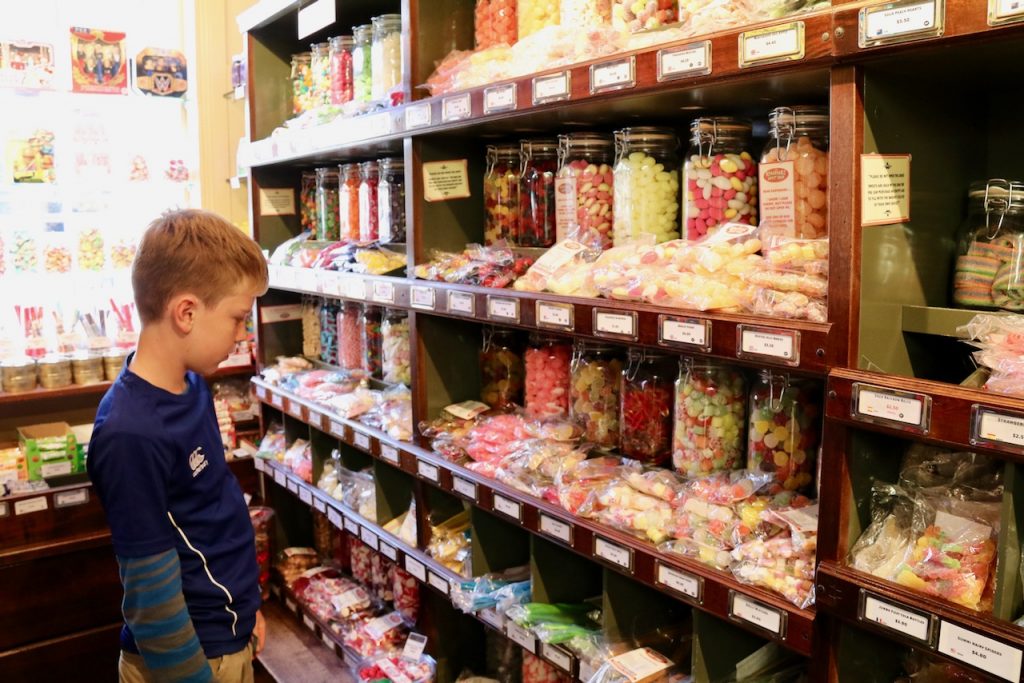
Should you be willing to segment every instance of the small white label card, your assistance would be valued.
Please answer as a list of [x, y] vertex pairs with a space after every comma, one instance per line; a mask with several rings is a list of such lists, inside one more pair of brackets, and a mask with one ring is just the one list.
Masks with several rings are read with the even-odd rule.
[[378, 538], [374, 532], [370, 529], [365, 527], [360, 527], [360, 538], [362, 542], [376, 551], [378, 548]]
[[516, 83], [508, 83], [506, 84], [489, 87], [484, 90], [484, 115], [515, 110], [517, 106], [517, 88]]
[[306, 627], [311, 631], [315, 631], [316, 625], [313, 619], [309, 615], [303, 614], [303, 622]]
[[259, 198], [260, 216], [274, 216], [295, 215], [295, 190], [291, 188], [265, 188], [261, 187], [259, 190]]
[[737, 326], [738, 341], [737, 346], [737, 358], [766, 359], [794, 366], [799, 365], [800, 332], [796, 330], [786, 330], [774, 328], [741, 324]]
[[418, 286], [410, 286], [410, 305], [414, 308], [424, 310], [435, 310], [435, 291], [432, 287]]
[[367, 434], [353, 429], [353, 445], [358, 448], [367, 451], [371, 451], [371, 437]]
[[405, 558], [405, 568], [407, 572], [422, 582], [426, 582], [427, 578], [425, 566], [413, 557], [407, 555]]
[[473, 482], [462, 478], [454, 474], [452, 478], [453, 485], [452, 487], [455, 492], [475, 502], [478, 500], [477, 493], [477, 485]]
[[442, 101], [442, 122], [446, 123], [463, 119], [469, 118], [471, 114], [471, 97], [469, 92], [463, 94], [446, 97]]
[[395, 300], [395, 288], [393, 283], [382, 281], [374, 281], [372, 288], [373, 298], [375, 302], [387, 304], [394, 304]]
[[637, 337], [637, 315], [636, 311], [622, 312], [594, 308], [593, 313], [593, 330], [595, 335], [625, 339], [635, 341]]
[[972, 407], [972, 422], [971, 445], [983, 444], [1002, 449], [1018, 452], [1024, 451], [1024, 415], [1011, 414], [988, 409], [976, 404]]
[[43, 478], [53, 477], [71, 474], [72, 466], [72, 462], [66, 460], [66, 462], [42, 464], [40, 468], [40, 472]]
[[397, 549], [389, 544], [381, 541], [379, 543], [379, 552], [392, 561], [397, 561]]
[[743, 68], [759, 65], [802, 59], [805, 55], [804, 22], [793, 22], [786, 24], [748, 31], [739, 35], [739, 66]]
[[358, 536], [360, 528], [357, 520], [346, 515], [344, 521], [344, 526], [345, 530], [355, 536]]
[[294, 480], [288, 477], [286, 486], [288, 491], [298, 496], [299, 488], [298, 483]]
[[573, 304], [538, 301], [535, 304], [535, 319], [538, 327], [568, 331], [572, 331], [574, 327], [574, 308]]
[[911, 154], [861, 154], [861, 226], [874, 226], [904, 223], [910, 221]]
[[448, 312], [471, 316], [475, 316], [475, 298], [473, 294], [465, 292], [453, 291], [448, 291], [447, 308]]
[[336, 644], [331, 638], [328, 633], [329, 632], [324, 631], [321, 636], [322, 643], [332, 652], [336, 650]]
[[380, 454], [383, 459], [397, 465], [400, 461], [400, 457], [398, 449], [393, 446], [381, 443], [380, 448]]
[[404, 115], [405, 130], [410, 130], [431, 125], [431, 102], [424, 102], [422, 103], [409, 105], [405, 110]]
[[493, 507], [494, 511], [520, 522], [522, 521], [522, 508], [521, 503], [494, 492], [493, 499]]
[[657, 54], [658, 81], [661, 82], [695, 76], [711, 74], [711, 43], [708, 39], [701, 42], [674, 48], [667, 48], [660, 50]]
[[636, 85], [635, 62], [635, 56], [631, 55], [625, 58], [612, 60], [590, 66], [590, 94], [631, 88]]
[[338, 422], [334, 421], [330, 421], [329, 425], [329, 429], [330, 433], [337, 437], [341, 439], [345, 439], [345, 426]]
[[938, 651], [972, 666], [1009, 681], [1019, 681], [1021, 677], [1022, 653], [1019, 649], [946, 621], [941, 621], [939, 632]]
[[633, 550], [607, 540], [598, 536], [594, 536], [594, 542], [593, 555], [631, 572], [633, 571]]
[[304, 418], [303, 410], [304, 406], [294, 400], [289, 400], [288, 405], [288, 412], [292, 415], [300, 420]]
[[535, 77], [532, 82], [533, 105], [568, 99], [571, 93], [571, 72], [567, 70], [554, 74]]
[[703, 578], [678, 569], [669, 567], [658, 561], [656, 573], [656, 583], [664, 586], [681, 596], [702, 603]]
[[1024, 21], [1024, 0], [989, 0], [988, 7], [988, 23], [991, 25]]
[[275, 483], [286, 488], [287, 484], [287, 478], [284, 472], [280, 470], [274, 470], [274, 477]]
[[556, 645], [548, 643], [541, 643], [541, 656], [546, 660], [557, 667], [568, 673], [572, 672], [573, 659], [571, 654]]
[[40, 496], [14, 502], [14, 512], [16, 516], [38, 512], [47, 510], [49, 506], [48, 499], [44, 496]]
[[280, 394], [274, 393], [270, 393], [270, 400], [271, 404], [279, 409], [283, 409], [284, 403], [284, 398]]
[[859, 25], [858, 45], [862, 48], [876, 45], [898, 43], [941, 35], [944, 27], [944, 0], [908, 1], [886, 3], [872, 7], [861, 8], [858, 19]]
[[539, 513], [539, 529], [543, 534], [556, 539], [570, 546], [573, 544], [574, 526], [544, 513]]
[[860, 606], [860, 618], [921, 642], [930, 646], [933, 638], [933, 616], [868, 595], [862, 591]]
[[609, 662], [614, 669], [633, 683], [648, 679], [661, 671], [672, 666], [673, 662], [655, 651], [648, 648], [639, 648], [611, 658]]
[[312, 505], [312, 492], [304, 486], [298, 490], [300, 501], [307, 505]]
[[701, 350], [707, 352], [711, 350], [712, 327], [711, 321], [698, 319], [673, 316], [662, 314], [659, 318], [659, 343], [666, 346], [676, 346]]
[[75, 490], [59, 492], [54, 494], [54, 508], [72, 507], [88, 503], [89, 499], [89, 488], [80, 488]]
[[428, 462], [421, 460], [417, 460], [417, 472], [419, 476], [435, 483], [439, 483], [440, 473], [438, 467]]
[[492, 320], [510, 321], [518, 323], [520, 317], [519, 310], [519, 300], [500, 297], [487, 296], [487, 308], [488, 318]]
[[315, 510], [321, 513], [327, 513], [327, 505], [322, 499], [318, 498], [313, 498], [313, 506]]
[[505, 625], [506, 633], [510, 640], [518, 644], [532, 654], [536, 654], [536, 639], [533, 633], [511, 620], [507, 620]]
[[493, 608], [486, 608], [480, 610], [476, 615], [484, 622], [499, 630], [504, 631], [504, 617]]
[[443, 577], [433, 572], [429, 572], [428, 579], [428, 583], [433, 587], [445, 595], [449, 595], [450, 587], [449, 582]]
[[348, 279], [347, 284], [346, 293], [348, 298], [363, 300], [367, 299], [366, 281], [361, 278], [355, 277]]
[[266, 472], [266, 466], [263, 457], [254, 457], [254, 466], [257, 472]]
[[421, 634], [413, 632], [408, 635], [402, 654], [402, 658], [411, 661], [419, 661], [424, 651], [427, 641], [427, 637]]
[[332, 508], [327, 510], [327, 514], [329, 522], [334, 526], [340, 529], [343, 528], [343, 523], [341, 515], [338, 511]]
[[316, 0], [298, 10], [298, 39], [302, 40], [313, 33], [336, 22], [336, 4], [334, 0]]
[[783, 637], [785, 633], [785, 612], [777, 608], [772, 607], [734, 591], [730, 591], [730, 616], [758, 627], [778, 637]]
[[895, 390], [857, 382], [852, 385], [852, 417], [862, 421], [880, 424], [918, 433], [927, 433], [930, 428], [931, 407], [932, 399], [927, 395]]

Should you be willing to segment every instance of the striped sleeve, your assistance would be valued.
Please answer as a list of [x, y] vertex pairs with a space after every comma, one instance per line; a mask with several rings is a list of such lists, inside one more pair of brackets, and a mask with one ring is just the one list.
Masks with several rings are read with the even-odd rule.
[[212, 672], [195, 632], [182, 592], [180, 562], [175, 549], [158, 554], [137, 558], [118, 557], [121, 578], [124, 589], [123, 615], [154, 682], [183, 681], [189, 683], [202, 683], [213, 680]]

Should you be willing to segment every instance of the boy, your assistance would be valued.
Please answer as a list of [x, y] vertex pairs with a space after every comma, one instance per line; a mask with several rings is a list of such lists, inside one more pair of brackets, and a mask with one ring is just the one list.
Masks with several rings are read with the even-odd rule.
[[196, 209], [170, 212], [150, 224], [141, 240], [132, 269], [132, 282], [142, 327], [138, 345], [99, 406], [89, 450], [88, 472], [107, 515], [124, 590], [119, 681], [252, 682], [252, 658], [263, 640], [254, 534], [240, 486], [227, 466], [210, 392], [201, 375], [214, 371], [246, 334], [245, 322], [256, 297], [267, 291], [268, 277], [265, 259], [256, 243], [217, 215]]

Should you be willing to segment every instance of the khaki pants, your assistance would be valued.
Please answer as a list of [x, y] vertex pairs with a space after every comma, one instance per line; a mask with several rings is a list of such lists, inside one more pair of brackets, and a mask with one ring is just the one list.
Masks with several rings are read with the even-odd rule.
[[[211, 659], [209, 663], [213, 673], [213, 680], [217, 683], [254, 683], [254, 677], [252, 661], [254, 655], [251, 643], [238, 652]], [[118, 667], [119, 673], [119, 683], [152, 683], [152, 679], [141, 655], [126, 652], [122, 651]]]

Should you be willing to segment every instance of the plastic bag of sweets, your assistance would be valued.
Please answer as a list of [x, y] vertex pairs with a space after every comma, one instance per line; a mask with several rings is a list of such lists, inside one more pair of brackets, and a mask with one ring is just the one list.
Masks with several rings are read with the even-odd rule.
[[434, 679], [436, 664], [432, 658], [427, 655], [423, 654], [416, 660], [411, 660], [400, 656], [381, 654], [364, 660], [358, 671], [359, 680], [377, 683], [431, 683]]
[[278, 555], [273, 568], [279, 573], [287, 586], [291, 587], [301, 574], [319, 565], [319, 560], [315, 548], [301, 547], [290, 547], [282, 550]]
[[369, 547], [364, 544], [355, 536], [350, 535], [348, 544], [350, 557], [351, 569], [351, 574], [356, 581], [366, 586], [372, 585], [372, 569], [371, 565], [373, 552]]
[[408, 622], [413, 623], [417, 621], [420, 603], [420, 586], [416, 578], [396, 565], [393, 575], [393, 603], [396, 610], [400, 612]]
[[613, 456], [603, 456], [582, 461], [577, 463], [567, 462], [559, 470], [555, 477], [555, 481], [559, 504], [568, 511], [577, 514], [588, 505], [591, 497], [610, 483], [633, 472], [641, 472], [641, 464], [636, 461]]
[[675, 400], [673, 442], [673, 467], [687, 477], [706, 475], [716, 471], [732, 470], [740, 463], [744, 453], [743, 432], [746, 416], [746, 385], [744, 373], [738, 368], [715, 362], [684, 358], [680, 366], [680, 374], [675, 386]]
[[519, 447], [512, 453], [501, 460], [495, 472], [495, 478], [529, 494], [557, 503], [557, 494], [554, 490], [554, 477], [560, 468], [586, 460], [586, 451], [574, 448], [571, 443], [558, 442], [540, 439], [533, 439], [519, 442]]
[[737, 546], [732, 552], [734, 562], [731, 568], [733, 575], [742, 582], [760, 586], [778, 593], [802, 609], [812, 604], [814, 599], [814, 579], [818, 509], [816, 505], [799, 509], [774, 512], [772, 521], [784, 528], [782, 532], [768, 538], [751, 540]]
[[393, 591], [395, 564], [378, 553], [371, 554], [371, 572], [373, 592], [380, 599], [386, 602], [392, 602], [394, 598]]
[[808, 490], [813, 480], [820, 434], [821, 410], [823, 388], [819, 383], [773, 370], [762, 370], [750, 393], [750, 420], [748, 429], [747, 466], [749, 470], [773, 473], [777, 487], [787, 490]]
[[479, 360], [481, 376], [481, 400], [492, 408], [504, 409], [520, 404], [523, 399], [525, 369], [518, 335], [512, 330], [490, 327], [483, 330], [483, 345], [479, 354]]
[[522, 674], [522, 683], [571, 683], [571, 677], [567, 674], [558, 669], [551, 664], [527, 651], [523, 651]]
[[397, 612], [392, 612], [360, 623], [346, 632], [343, 637], [344, 645], [353, 650], [363, 657], [368, 657], [381, 653], [393, 653], [397, 654], [408, 635], [409, 630], [401, 614]]
[[669, 538], [673, 530], [673, 508], [669, 503], [656, 497], [639, 492], [624, 481], [618, 480], [597, 491], [577, 513], [582, 516], [593, 518], [606, 525], [623, 530], [656, 543], [664, 541]]
[[271, 524], [275, 513], [272, 508], [261, 506], [253, 506], [249, 508], [250, 519], [254, 529], [257, 562], [259, 569], [259, 583], [261, 590], [261, 594], [264, 600], [269, 599], [269, 587], [271, 563], [270, 558], [272, 550], [271, 535]]

